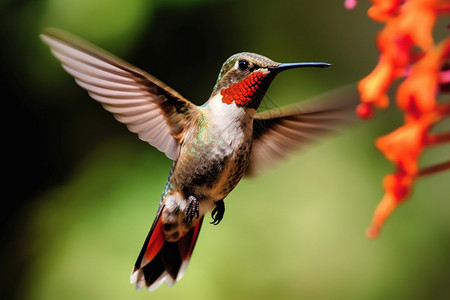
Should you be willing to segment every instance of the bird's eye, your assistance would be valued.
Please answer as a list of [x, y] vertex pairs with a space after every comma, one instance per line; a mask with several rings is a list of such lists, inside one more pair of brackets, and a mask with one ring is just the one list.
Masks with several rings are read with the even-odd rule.
[[238, 60], [238, 66], [239, 70], [244, 71], [248, 69], [249, 67], [249, 62], [244, 60], [240, 60], [239, 62]]

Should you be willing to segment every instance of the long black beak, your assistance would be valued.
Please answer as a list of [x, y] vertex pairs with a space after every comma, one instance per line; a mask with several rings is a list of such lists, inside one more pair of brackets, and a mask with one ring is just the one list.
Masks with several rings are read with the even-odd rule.
[[323, 62], [301, 62], [299, 63], [283, 63], [275, 67], [269, 67], [269, 69], [276, 72], [280, 72], [289, 69], [298, 68], [309, 67], [313, 67], [322, 68], [331, 66], [331, 64]]

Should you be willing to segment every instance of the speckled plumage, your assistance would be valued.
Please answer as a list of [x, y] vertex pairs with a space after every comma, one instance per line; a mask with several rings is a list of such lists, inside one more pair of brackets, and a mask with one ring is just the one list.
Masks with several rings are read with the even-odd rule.
[[279, 109], [260, 114], [256, 112], [273, 78], [283, 70], [305, 66], [326, 67], [327, 63], [304, 63], [282, 64], [257, 54], [245, 52], [233, 55], [224, 63], [210, 97], [204, 105], [198, 107], [151, 75], [88, 43], [59, 30], [48, 29], [41, 36], [42, 40], [50, 46], [52, 52], [61, 62], [65, 70], [75, 77], [76, 82], [87, 91], [91, 97], [98, 101], [131, 131], [137, 133], [139, 138], [162, 151], [173, 163], [160, 203], [156, 217], [134, 266], [130, 279], [138, 288], [145, 287], [151, 290], [156, 289], [163, 282], [172, 285], [183, 276], [193, 250], [205, 214], [212, 210], [213, 224], [218, 224], [222, 218], [225, 210], [223, 201], [245, 174], [255, 173], [260, 166], [284, 157], [289, 152], [316, 136], [330, 131], [336, 123], [346, 118], [353, 107], [347, 102], [308, 108], [296, 107], [287, 110]]
[[[187, 224], [183, 221], [185, 214], [185, 199], [192, 194], [200, 201], [200, 216], [214, 208], [215, 202], [224, 199], [237, 184], [244, 174], [248, 164], [251, 150], [253, 120], [250, 116], [255, 112], [249, 112], [244, 108], [235, 107], [223, 107], [231, 113], [235, 110], [240, 110], [245, 116], [239, 116], [235, 121], [221, 120], [221, 117], [209, 112], [213, 104], [207, 103], [199, 112], [192, 121], [190, 128], [186, 132], [179, 159], [174, 163], [160, 203], [172, 202], [162, 211], [162, 223], [172, 223], [174, 219], [177, 225], [172, 225], [166, 232], [166, 239], [172, 242], [175, 238], [174, 233], [177, 229], [180, 237], [195, 224], [197, 219]], [[220, 101], [219, 95], [209, 101]], [[219, 105], [227, 105], [222, 103], [215, 103]]]

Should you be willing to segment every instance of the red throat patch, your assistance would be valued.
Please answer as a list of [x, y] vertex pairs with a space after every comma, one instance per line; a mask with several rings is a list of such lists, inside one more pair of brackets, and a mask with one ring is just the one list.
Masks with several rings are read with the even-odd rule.
[[239, 82], [233, 84], [229, 87], [221, 91], [222, 98], [222, 102], [227, 103], [225, 104], [230, 104], [234, 101], [236, 105], [243, 106], [249, 104], [255, 92], [259, 89], [259, 85], [264, 77], [267, 75], [262, 72], [258, 72], [252, 74], [243, 80]]

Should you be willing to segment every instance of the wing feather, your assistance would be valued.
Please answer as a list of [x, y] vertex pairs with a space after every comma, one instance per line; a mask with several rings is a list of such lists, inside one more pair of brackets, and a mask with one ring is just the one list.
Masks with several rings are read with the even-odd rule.
[[304, 104], [292, 106], [284, 109], [276, 109], [256, 114], [253, 123], [253, 142], [249, 165], [247, 171], [247, 175], [254, 175], [273, 163], [281, 160], [294, 150], [316, 141], [324, 134], [335, 132], [338, 126], [349, 122], [353, 117], [355, 108], [358, 101], [358, 95], [356, 89], [346, 87], [336, 92], [333, 92], [313, 101], [309, 106]]
[[76, 37], [56, 29], [47, 29], [40, 37], [50, 48], [53, 54], [62, 64], [63, 68], [75, 78], [76, 83], [87, 91], [91, 97], [101, 103], [106, 110], [112, 113], [117, 120], [125, 124], [130, 131], [138, 134], [139, 138], [154, 146], [167, 155], [170, 159], [174, 160], [178, 158], [180, 146], [183, 139], [183, 131], [188, 125], [192, 116], [198, 111], [196, 106], [154, 77], [108, 53]]

